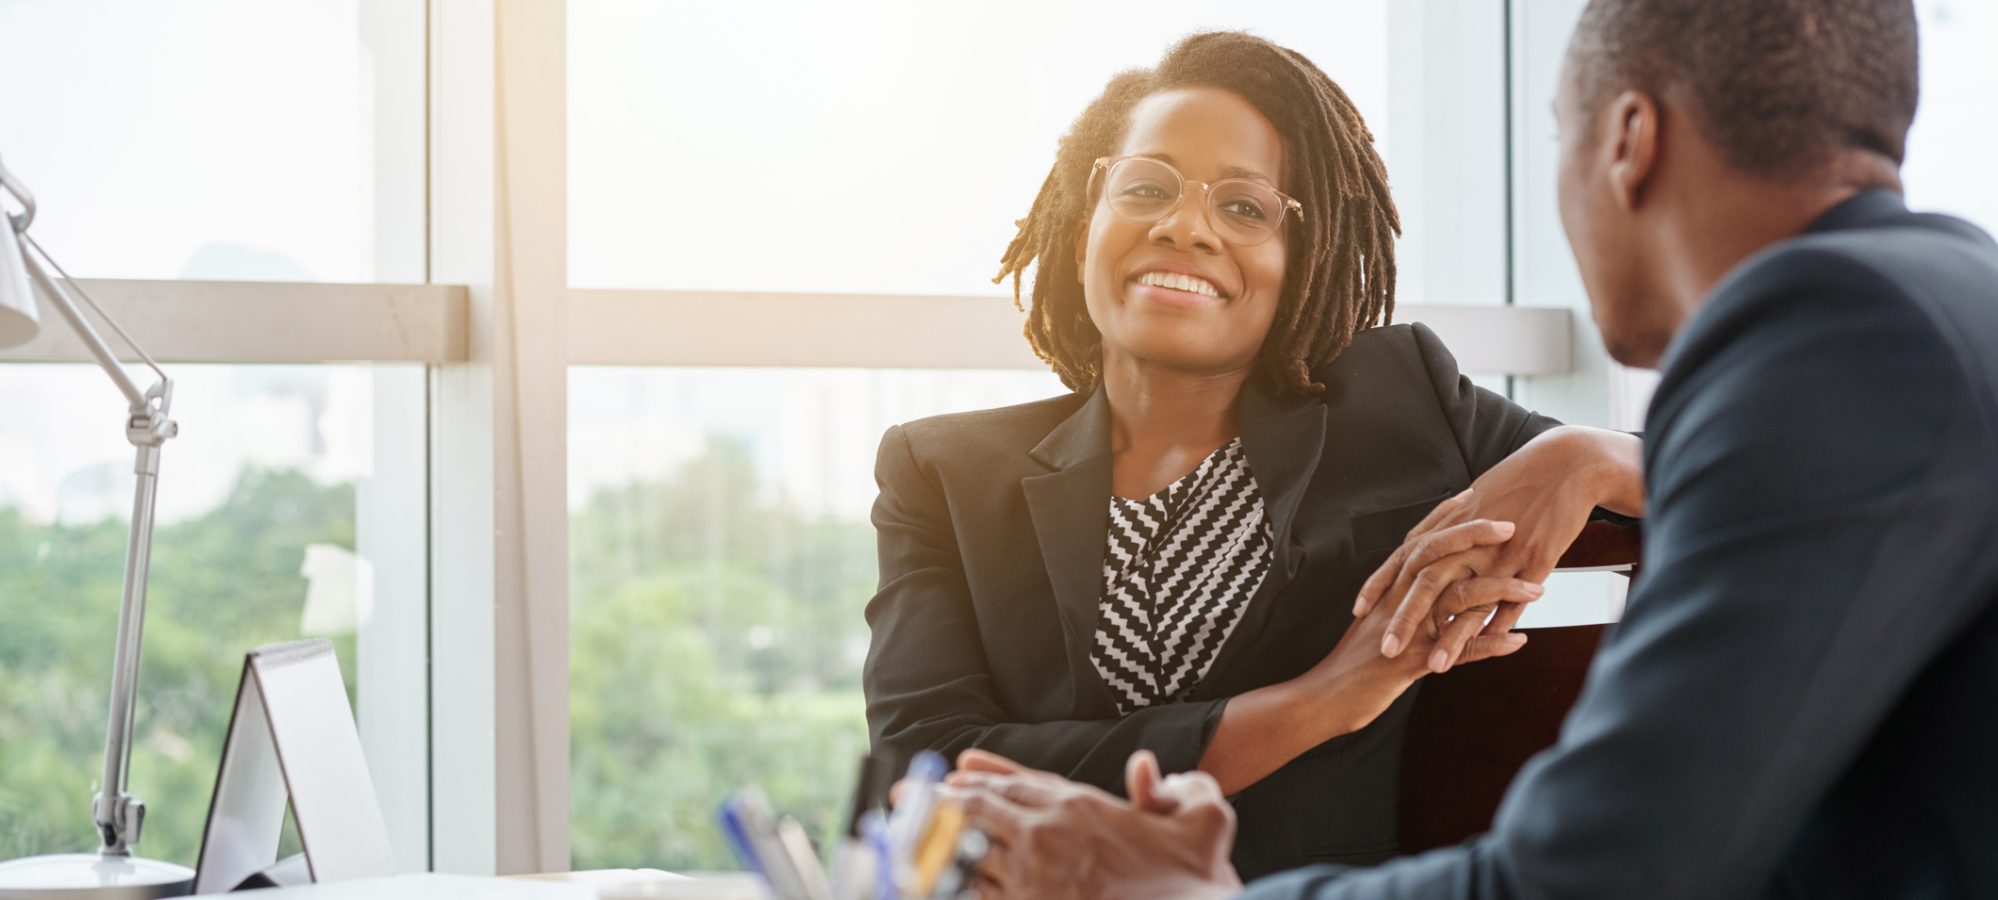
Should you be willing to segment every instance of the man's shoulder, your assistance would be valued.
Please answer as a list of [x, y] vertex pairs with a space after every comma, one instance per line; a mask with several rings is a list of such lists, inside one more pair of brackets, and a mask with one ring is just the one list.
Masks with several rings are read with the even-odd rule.
[[1829, 304], [1845, 297], [1904, 315], [1956, 318], [1967, 315], [1998, 328], [1998, 244], [1980, 229], [1955, 218], [1931, 214], [1909, 213], [1875, 225], [1809, 233], [1777, 243], [1743, 262], [1714, 289], [1710, 305], [1718, 315], [1698, 318], [1721, 320], [1743, 308], [1759, 310], [1762, 315], [1812, 315], [1811, 309], [1781, 302], [1788, 296], [1824, 297]]
[[1998, 373], [1975, 363], [1998, 353], [1998, 244], [1970, 225], [1945, 217], [1910, 214], [1885, 225], [1806, 234], [1774, 245], [1743, 262], [1716, 286], [1706, 306], [1688, 323], [1663, 362], [1667, 378], [1716, 363], [1716, 356], [1738, 360], [1794, 350], [1801, 339], [1835, 333], [1874, 345], [1877, 352], [1944, 353], [1989, 378]]
[[1811, 233], [1773, 246], [1735, 267], [1672, 344], [1647, 419], [1647, 454], [1662, 464], [1695, 466], [1718, 440], [1806, 455], [1827, 442], [1864, 448], [1900, 437], [1885, 432], [1935, 420], [1953, 403], [1966, 401], [1998, 428], [1998, 246], [1977, 231], [1937, 228], [1910, 214], [1883, 226]]

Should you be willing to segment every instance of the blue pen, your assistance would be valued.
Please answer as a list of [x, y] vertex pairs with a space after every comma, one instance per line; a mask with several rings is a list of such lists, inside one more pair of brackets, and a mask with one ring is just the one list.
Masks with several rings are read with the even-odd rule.
[[943, 779], [949, 768], [948, 763], [941, 755], [931, 751], [921, 751], [911, 760], [906, 777], [902, 800], [893, 810], [888, 827], [890, 844], [897, 864], [910, 860], [916, 843], [928, 826], [933, 811], [936, 787]]
[[750, 871], [767, 879], [765, 869], [746, 833], [731, 798], [718, 806], [718, 819], [726, 840], [740, 862]]
[[743, 859], [765, 882], [777, 897], [791, 900], [809, 896], [805, 874], [799, 871], [784, 848], [776, 816], [761, 791], [751, 787], [737, 793], [721, 808], [724, 826], [733, 830], [732, 839], [739, 839]]
[[876, 889], [875, 894], [877, 900], [898, 900], [894, 853], [888, 837], [887, 820], [880, 810], [869, 810], [859, 819], [859, 832], [872, 850], [875, 858]]

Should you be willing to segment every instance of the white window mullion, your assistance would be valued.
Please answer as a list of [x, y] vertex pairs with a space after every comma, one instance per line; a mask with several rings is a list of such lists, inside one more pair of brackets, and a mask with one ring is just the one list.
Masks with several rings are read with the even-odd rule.
[[[1559, 155], [1551, 106], [1567, 42], [1586, 0], [1513, 0], [1508, 6], [1511, 155], [1513, 292], [1517, 303], [1572, 311], [1574, 321], [1572, 367], [1568, 372], [1516, 379], [1514, 398], [1524, 405], [1570, 423], [1627, 428], [1635, 423], [1617, 401], [1618, 386], [1628, 380], [1628, 372], [1607, 358], [1558, 215], [1555, 192]], [[1605, 573], [1557, 574], [1520, 624], [1530, 627], [1615, 621], [1621, 614], [1628, 579]]]
[[434, 866], [441, 871], [481, 874], [565, 870], [568, 864], [566, 401], [567, 323], [565, 201], [565, 3], [536, 0], [437, 0], [431, 6], [431, 279], [468, 287], [467, 361], [434, 369], [432, 392], [432, 657]]

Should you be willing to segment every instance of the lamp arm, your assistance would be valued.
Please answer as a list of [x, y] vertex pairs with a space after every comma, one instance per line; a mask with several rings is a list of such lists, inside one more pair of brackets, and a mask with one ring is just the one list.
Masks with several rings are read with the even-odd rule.
[[[92, 802], [92, 816], [101, 837], [100, 854], [125, 857], [141, 835], [145, 805], [127, 792], [147, 589], [154, 526], [160, 447], [178, 431], [170, 416], [173, 384], [158, 367], [26, 234], [22, 234], [23, 258], [30, 277], [39, 286], [128, 401], [127, 438], [135, 448], [135, 492], [125, 564], [101, 784]], [[87, 319], [71, 290], [96, 312], [137, 352], [161, 379], [142, 391]], [[4, 185], [20, 197], [17, 184]], [[26, 221], [16, 220], [12, 227], [22, 228]]]
[[24, 251], [21, 255], [30, 277], [53, 304], [74, 332], [82, 341], [98, 365], [115, 383], [136, 415], [149, 409], [146, 392], [142, 391], [125, 370], [122, 363], [84, 316], [81, 308], [70, 295], [64, 279], [55, 278], [44, 264], [45, 251], [24, 233], [20, 235]]

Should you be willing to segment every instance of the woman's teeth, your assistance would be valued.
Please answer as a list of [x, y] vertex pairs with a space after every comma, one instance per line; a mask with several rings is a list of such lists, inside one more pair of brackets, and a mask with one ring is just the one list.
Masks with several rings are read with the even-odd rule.
[[1138, 283], [1149, 286], [1159, 287], [1199, 294], [1216, 298], [1220, 297], [1218, 290], [1209, 282], [1199, 277], [1176, 273], [1162, 272], [1150, 272], [1142, 275], [1137, 279]]

